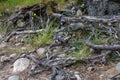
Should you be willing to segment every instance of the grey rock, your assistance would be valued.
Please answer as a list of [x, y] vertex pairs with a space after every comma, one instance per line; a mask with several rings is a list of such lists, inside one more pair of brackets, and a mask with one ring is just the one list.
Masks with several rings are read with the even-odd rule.
[[20, 76], [14, 75], [12, 76], [11, 76], [7, 79], [10, 80], [20, 80], [19, 77]]
[[4, 48], [8, 45], [4, 42], [0, 43], [0, 48]]
[[39, 56], [40, 56], [45, 53], [45, 48], [40, 48], [36, 51]]
[[25, 70], [26, 68], [27, 70], [28, 65], [29, 67], [30, 61], [30, 60], [26, 58], [21, 58], [17, 60], [16, 60], [13, 65], [13, 72], [21, 72]]
[[[100, 0], [96, 0], [90, 1], [91, 0], [87, 1], [87, 6], [88, 4], [87, 9], [88, 15], [93, 16], [101, 16], [105, 15], [105, 11], [107, 10], [108, 0], [102, 0], [104, 1]], [[102, 6], [101, 7], [101, 5], [102, 5]]]
[[76, 16], [82, 16], [82, 12], [79, 8], [79, 10], [77, 10]]
[[119, 74], [120, 72], [120, 61], [116, 66], [116, 70], [117, 70]]
[[71, 31], [75, 31], [82, 30], [85, 28], [85, 25], [82, 23], [71, 23], [70, 25], [66, 26], [64, 26], [60, 29], [55, 32], [58, 32]]
[[55, 80], [65, 80], [65, 77], [61, 75], [57, 75]]
[[77, 80], [82, 80], [79, 74], [79, 72], [74, 72], [74, 74]]
[[18, 20], [17, 22], [17, 26], [22, 27], [26, 24], [21, 20]]
[[108, 14], [111, 15], [119, 15], [120, 11], [119, 8], [120, 10], [120, 4], [112, 1], [109, 1], [108, 10]]
[[1, 62], [0, 65], [0, 69], [3, 69], [4, 66]]
[[8, 57], [12, 58], [16, 58], [17, 56], [17, 54], [15, 53], [12, 54]]
[[92, 48], [90, 48], [90, 52], [91, 54], [95, 53], [95, 50]]
[[71, 23], [68, 28], [68, 31], [75, 31], [84, 29], [85, 25], [82, 23]]
[[3, 62], [10, 61], [10, 57], [5, 56], [1, 56], [0, 61], [1, 62]]
[[120, 7], [120, 3], [115, 1], [120, 1], [118, 0], [96, 0], [90, 1], [90, 0], [85, 3], [88, 5], [87, 8], [88, 15], [93, 16], [98, 16], [111, 15], [119, 15], [120, 13], [120, 9], [119, 11]]

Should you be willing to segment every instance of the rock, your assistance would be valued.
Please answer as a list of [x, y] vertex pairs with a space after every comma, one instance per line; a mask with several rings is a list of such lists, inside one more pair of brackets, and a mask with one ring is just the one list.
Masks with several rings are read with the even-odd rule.
[[38, 48], [40, 49], [36, 49], [38, 50], [36, 51], [39, 56], [40, 56], [45, 53], [45, 48]]
[[16, 60], [13, 65], [13, 72], [21, 72], [25, 70], [29, 65], [30, 64], [30, 60], [26, 58], [21, 58], [17, 60]]
[[120, 62], [116, 65], [116, 69], [119, 74], [120, 72]]
[[9, 57], [14, 59], [15, 57], [16, 59], [17, 55], [18, 54], [14, 53], [9, 56]]
[[96, 51], [92, 48], [90, 48], [90, 54], [94, 54], [95, 52]]
[[79, 72], [74, 72], [74, 74], [77, 79], [78, 80], [82, 80], [79, 74]]
[[8, 45], [4, 42], [3, 42], [0, 44], [0, 48], [4, 48]]
[[18, 27], [22, 27], [26, 24], [21, 20], [23, 19], [17, 21], [17, 25]]
[[11, 76], [7, 79], [10, 80], [20, 80], [19, 77], [20, 76], [14, 75], [12, 76]]
[[[96, 0], [90, 1], [91, 0], [87, 1], [86, 2], [87, 6], [88, 4], [87, 8], [87, 11], [88, 15], [93, 16], [101, 16], [105, 15], [105, 11], [107, 10], [108, 0], [102, 0], [104, 1], [100, 0]], [[101, 5], [102, 5], [102, 6], [101, 7]]]
[[10, 57], [5, 56], [1, 56], [0, 61], [1, 62], [3, 62], [10, 61]]
[[65, 80], [65, 77], [61, 75], [57, 75], [55, 80]]
[[93, 67], [89, 67], [86, 69], [90, 72], [95, 70], [95, 68]]
[[0, 70], [3, 69], [4, 66], [1, 62], [0, 65]]
[[4, 15], [10, 15], [12, 12], [10, 9], [5, 9]]
[[77, 10], [76, 16], [82, 16], [82, 12], [79, 8], [79, 10]]
[[111, 15], [119, 15], [120, 11], [119, 8], [120, 10], [120, 3], [117, 3], [113, 1], [109, 1], [108, 10], [108, 14]]
[[68, 28], [68, 31], [74, 31], [83, 30], [85, 26], [83, 23], [71, 23]]

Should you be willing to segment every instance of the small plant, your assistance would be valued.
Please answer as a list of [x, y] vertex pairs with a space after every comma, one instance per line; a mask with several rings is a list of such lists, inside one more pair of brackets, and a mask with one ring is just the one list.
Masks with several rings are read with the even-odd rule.
[[[84, 58], [89, 56], [89, 47], [88, 47], [84, 44], [80, 42], [76, 42], [75, 45], [76, 45], [75, 48], [76, 46], [76, 51], [73, 52], [68, 54], [68, 56], [70, 56], [78, 58]], [[77, 43], [78, 43], [78, 44], [77, 45]]]
[[96, 44], [103, 44], [104, 42], [102, 39], [94, 37], [92, 40], [93, 43]]
[[[40, 46], [45, 46], [47, 44], [51, 44], [53, 42], [52, 38], [54, 31], [52, 31], [58, 27], [56, 26], [58, 26], [54, 20], [52, 21], [51, 22], [48, 26], [48, 27], [45, 28], [44, 31], [41, 32], [36, 35], [33, 36], [32, 34], [32, 36], [30, 35], [29, 34], [30, 38], [31, 39], [27, 39], [24, 41], [26, 44], [30, 43], [35, 46], [42, 45]], [[55, 27], [54, 28], [54, 26], [55, 26]]]
[[0, 32], [6, 32], [10, 31], [10, 27], [6, 26], [0, 26]]

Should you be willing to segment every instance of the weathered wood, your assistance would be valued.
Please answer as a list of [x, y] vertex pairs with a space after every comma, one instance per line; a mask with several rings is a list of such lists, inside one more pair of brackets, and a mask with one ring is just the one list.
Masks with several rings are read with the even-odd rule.
[[120, 44], [116, 44], [110, 45], [107, 44], [99, 45], [94, 44], [89, 41], [84, 42], [90, 47], [94, 49], [103, 50], [111, 50], [115, 51], [116, 50], [120, 50]]

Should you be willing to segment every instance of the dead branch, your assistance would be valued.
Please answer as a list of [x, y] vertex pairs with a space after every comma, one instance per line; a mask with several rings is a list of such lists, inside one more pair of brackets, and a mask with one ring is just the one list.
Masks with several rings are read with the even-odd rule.
[[44, 29], [39, 29], [41, 30], [30, 30], [18, 31], [14, 31], [7, 36], [4, 40], [6, 42], [8, 42], [12, 36], [22, 34], [33, 34], [38, 33], [42, 31], [44, 31]]
[[84, 42], [90, 47], [94, 49], [101, 50], [111, 50], [115, 51], [116, 50], [120, 50], [120, 45], [119, 44], [107, 45], [109, 44], [98, 45], [94, 44], [89, 41]]

